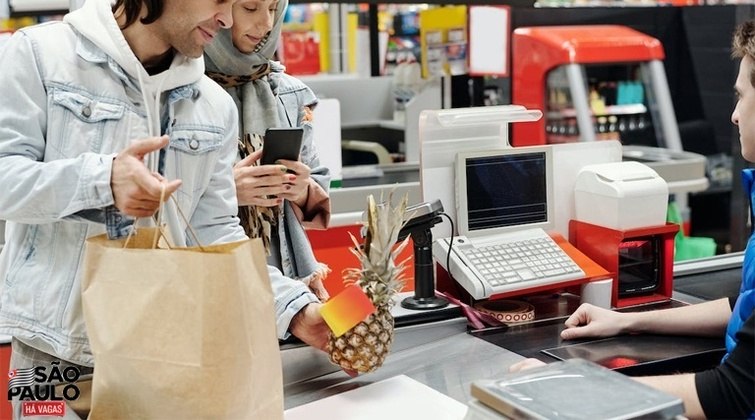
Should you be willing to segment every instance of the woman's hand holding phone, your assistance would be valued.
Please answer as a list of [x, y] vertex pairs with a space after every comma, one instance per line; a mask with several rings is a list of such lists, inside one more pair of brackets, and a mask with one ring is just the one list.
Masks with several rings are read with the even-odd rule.
[[308, 189], [310, 182], [310, 168], [305, 164], [299, 161], [279, 160], [278, 162], [287, 167], [288, 174], [287, 175], [288, 180], [285, 186], [285, 192], [281, 193], [279, 196], [296, 204], [297, 206], [302, 207], [306, 202], [308, 195]]
[[255, 162], [261, 159], [262, 149], [249, 155], [234, 165], [234, 175], [239, 205], [252, 205], [266, 207], [274, 207], [280, 204], [282, 200], [286, 199], [300, 206], [306, 202], [310, 176], [310, 167], [298, 161], [280, 160], [275, 164], [255, 166]]

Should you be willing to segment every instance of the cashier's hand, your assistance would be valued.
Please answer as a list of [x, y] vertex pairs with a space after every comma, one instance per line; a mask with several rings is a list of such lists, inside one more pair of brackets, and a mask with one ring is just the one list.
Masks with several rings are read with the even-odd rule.
[[605, 337], [618, 335], [626, 330], [625, 321], [626, 314], [616, 312], [585, 303], [580, 306], [565, 322], [565, 328], [561, 333], [561, 338], [565, 340], [570, 340], [584, 338]]
[[546, 365], [546, 363], [534, 358], [528, 358], [509, 366], [509, 372], [512, 373], [519, 372], [525, 370], [537, 367]]
[[[291, 333], [305, 343], [311, 346], [326, 352], [329, 338], [330, 329], [319, 312], [323, 305], [320, 303], [311, 303], [307, 305], [294, 316], [290, 324], [289, 329]], [[353, 377], [357, 376], [357, 372], [344, 370], [348, 375]]]
[[280, 204], [284, 198], [302, 207], [306, 202], [310, 180], [310, 168], [302, 162], [283, 160], [273, 165], [266, 165], [256, 166], [255, 163], [261, 158], [262, 150], [258, 150], [235, 164], [233, 169], [239, 205], [251, 205], [263, 207], [274, 207]]

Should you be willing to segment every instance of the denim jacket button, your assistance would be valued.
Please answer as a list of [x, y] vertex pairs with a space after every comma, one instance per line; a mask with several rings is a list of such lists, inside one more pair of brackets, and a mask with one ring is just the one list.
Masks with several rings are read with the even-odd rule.
[[81, 112], [82, 114], [85, 118], [89, 118], [90, 117], [92, 113], [91, 109], [89, 105], [86, 105], [82, 110]]
[[197, 150], [199, 146], [199, 141], [195, 139], [192, 139], [189, 144], [189, 147], [193, 150]]

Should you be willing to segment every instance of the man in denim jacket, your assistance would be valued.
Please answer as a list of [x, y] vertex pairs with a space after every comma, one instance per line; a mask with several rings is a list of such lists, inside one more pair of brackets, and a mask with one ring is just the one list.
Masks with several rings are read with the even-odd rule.
[[[158, 209], [162, 189], [175, 198], [203, 244], [235, 241], [247, 238], [239, 224], [232, 168], [236, 155], [238, 118], [234, 104], [225, 91], [203, 75], [202, 51], [220, 29], [232, 25], [231, 0], [118, 0], [111, 9], [110, 0], [88, 0], [83, 8], [67, 15], [64, 22], [47, 23], [17, 31], [0, 52], [0, 186], [0, 219], [7, 220], [5, 247], [0, 257], [3, 290], [0, 299], [0, 332], [13, 336], [12, 368], [34, 366], [49, 356], [87, 368], [93, 365], [82, 313], [80, 297], [80, 272], [85, 238], [106, 232], [113, 238], [127, 234], [135, 217], [149, 217]], [[283, 277], [277, 269], [269, 268], [275, 296], [279, 337], [284, 338], [290, 329], [308, 327], [314, 332], [306, 338], [322, 340], [326, 330], [314, 310], [301, 310], [318, 299], [300, 282]], [[194, 245], [170, 200], [165, 207], [172, 238], [180, 245]]]

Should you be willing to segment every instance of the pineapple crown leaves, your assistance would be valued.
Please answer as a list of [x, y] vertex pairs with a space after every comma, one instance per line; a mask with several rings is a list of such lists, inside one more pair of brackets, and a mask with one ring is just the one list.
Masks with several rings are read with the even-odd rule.
[[376, 306], [389, 305], [393, 296], [402, 288], [404, 283], [403, 274], [408, 259], [396, 265], [394, 261], [408, 244], [409, 236], [397, 246], [393, 246], [397, 241], [399, 233], [405, 222], [406, 210], [409, 196], [405, 196], [397, 206], [391, 205], [392, 193], [387, 200], [378, 205], [371, 194], [368, 198], [368, 203], [365, 241], [361, 248], [355, 236], [350, 235], [355, 247], [350, 250], [361, 261], [361, 269], [352, 268], [345, 271], [345, 284], [357, 283], [372, 300]]

